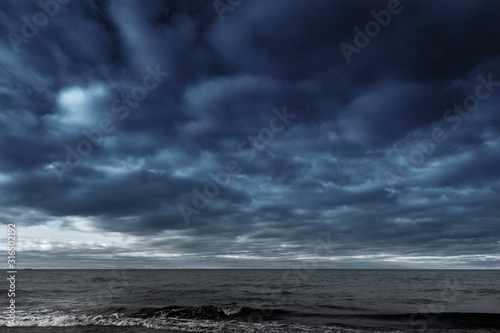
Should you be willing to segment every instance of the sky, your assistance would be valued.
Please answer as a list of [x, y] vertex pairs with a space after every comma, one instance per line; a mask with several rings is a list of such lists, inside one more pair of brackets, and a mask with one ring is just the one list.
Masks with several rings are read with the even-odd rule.
[[500, 268], [500, 34], [498, 1], [412, 0], [369, 1], [227, 0], [205, 1], [40, 1], [3, 1], [0, 10], [0, 187], [0, 221], [4, 229], [0, 247], [7, 246], [7, 224], [16, 223], [17, 267], [50, 268], [461, 268], [473, 269]]

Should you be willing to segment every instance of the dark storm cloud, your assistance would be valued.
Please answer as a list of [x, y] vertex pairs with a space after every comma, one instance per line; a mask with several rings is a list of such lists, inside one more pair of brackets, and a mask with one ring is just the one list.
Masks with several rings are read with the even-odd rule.
[[[89, 251], [97, 255], [132, 262], [135, 255], [117, 254], [127, 248], [158, 253], [158, 257], [143, 260], [145, 267], [158, 267], [167, 259], [173, 266], [226, 267], [284, 266], [312, 258], [316, 241], [329, 234], [333, 251], [315, 256], [323, 267], [433, 267], [447, 260], [454, 267], [498, 266], [498, 259], [490, 256], [498, 252], [499, 217], [500, 73], [500, 29], [497, 23], [500, 6], [496, 1], [362, 1], [352, 2], [246, 1], [220, 17], [210, 1], [91, 1], [62, 3], [46, 0], [52, 14], [29, 38], [26, 34], [42, 7], [38, 2], [5, 2], [0, 12], [3, 37], [0, 43], [0, 202], [2, 223], [18, 220], [27, 226], [60, 222], [61, 230], [82, 230], [137, 238], [136, 242]], [[347, 61], [340, 45], [344, 42], [356, 47], [356, 34], [392, 3], [401, 9], [381, 31]], [[233, 160], [238, 162], [238, 172], [230, 176], [228, 184], [203, 208], [195, 207], [193, 188], [202, 191]], [[66, 259], [79, 257], [72, 249], [51, 242], [49, 252]], [[454, 106], [477, 94], [478, 85], [483, 98], [472, 112]], [[250, 145], [272, 125], [284, 127], [265, 144]], [[447, 139], [429, 144], [437, 127]], [[90, 143], [93, 152], [81, 157], [82, 140]], [[181, 203], [191, 209], [188, 225], [179, 208]], [[110, 119], [113, 129], [103, 134], [101, 119]], [[294, 117], [281, 121], [277, 115], [285, 110]], [[27, 258], [37, 253], [35, 245], [26, 253]], [[424, 161], [409, 164], [418, 154]], [[67, 164], [76, 158], [82, 159], [76, 166]], [[177, 257], [161, 257], [160, 253], [174, 253]], [[93, 133], [96, 144], [82, 132]], [[77, 259], [83, 267], [93, 262]]]

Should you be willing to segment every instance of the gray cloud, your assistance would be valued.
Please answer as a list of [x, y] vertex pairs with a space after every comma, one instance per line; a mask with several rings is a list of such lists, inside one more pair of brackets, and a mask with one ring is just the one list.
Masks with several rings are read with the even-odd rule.
[[[159, 267], [288, 267], [311, 259], [323, 267], [419, 267], [498, 267], [499, 201], [500, 94], [498, 3], [494, 1], [400, 1], [404, 9], [348, 63], [339, 46], [341, 42], [354, 43], [356, 25], [362, 29], [373, 18], [369, 11], [387, 9], [387, 1], [319, 2], [255, 1], [243, 2], [221, 20], [210, 2], [112, 1], [72, 2], [58, 6], [58, 11], [28, 42], [18, 44], [16, 53], [8, 36], [11, 32], [23, 37], [23, 17], [33, 22], [33, 14], [43, 10], [36, 2], [7, 2], [0, 13], [4, 38], [0, 40], [0, 220], [4, 225], [15, 220], [30, 231], [52, 225], [62, 234], [80, 232], [83, 238], [77, 247], [63, 240], [31, 241], [25, 248], [26, 262], [49, 268], [57, 256], [60, 267], [128, 266]], [[178, 204], [193, 206], [194, 189], [202, 189], [213, 180], [209, 173], [222, 171], [233, 159], [241, 169], [206, 207], [185, 222]], [[114, 130], [103, 134], [102, 143], [91, 146], [93, 151], [59, 181], [53, 167], [65, 165], [69, 146], [77, 152], [80, 141], [89, 139], [81, 132], [99, 129], [102, 118], [111, 120]], [[266, 144], [251, 148], [252, 141], [284, 107], [296, 116]], [[482, 83], [477, 76], [493, 82], [480, 91], [492, 93], [476, 110], [465, 115], [452, 111]], [[134, 88], [143, 86], [148, 66], [169, 74], [139, 102], [134, 96]], [[430, 138], [437, 127], [447, 136], [443, 143], [434, 143], [430, 154], [419, 144]], [[111, 247], [84, 241], [94, 233], [117, 240]], [[330, 234], [332, 251], [313, 254], [316, 242]], [[420, 151], [425, 161], [408, 166], [414, 151]]]

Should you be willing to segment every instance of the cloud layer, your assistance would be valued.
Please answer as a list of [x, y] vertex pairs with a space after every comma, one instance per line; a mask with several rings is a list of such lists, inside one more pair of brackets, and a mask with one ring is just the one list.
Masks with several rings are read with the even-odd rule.
[[[19, 222], [20, 254], [27, 265], [42, 267], [288, 267], [313, 262], [324, 268], [434, 268], [499, 268], [500, 224], [500, 112], [500, 28], [497, 24], [500, 4], [494, 1], [358, 1], [355, 6], [348, 1], [243, 1], [240, 5], [215, 9], [210, 1], [151, 1], [94, 1], [62, 3], [48, 0], [41, 5], [34, 2], [4, 3], [0, 22], [4, 37], [0, 42], [0, 222]], [[373, 23], [393, 6], [399, 8], [387, 24]], [[347, 59], [341, 45], [355, 49]]]

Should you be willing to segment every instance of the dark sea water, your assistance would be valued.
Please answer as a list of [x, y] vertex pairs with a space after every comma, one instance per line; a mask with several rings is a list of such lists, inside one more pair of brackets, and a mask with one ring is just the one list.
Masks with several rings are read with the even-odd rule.
[[[26, 270], [18, 272], [16, 290], [17, 328], [6, 327], [6, 313], [1, 313], [0, 332], [179, 332], [433, 332], [500, 332], [500, 270], [459, 271], [447, 270]], [[8, 304], [7, 292], [8, 286], [6, 281], [2, 287], [4, 305]]]

